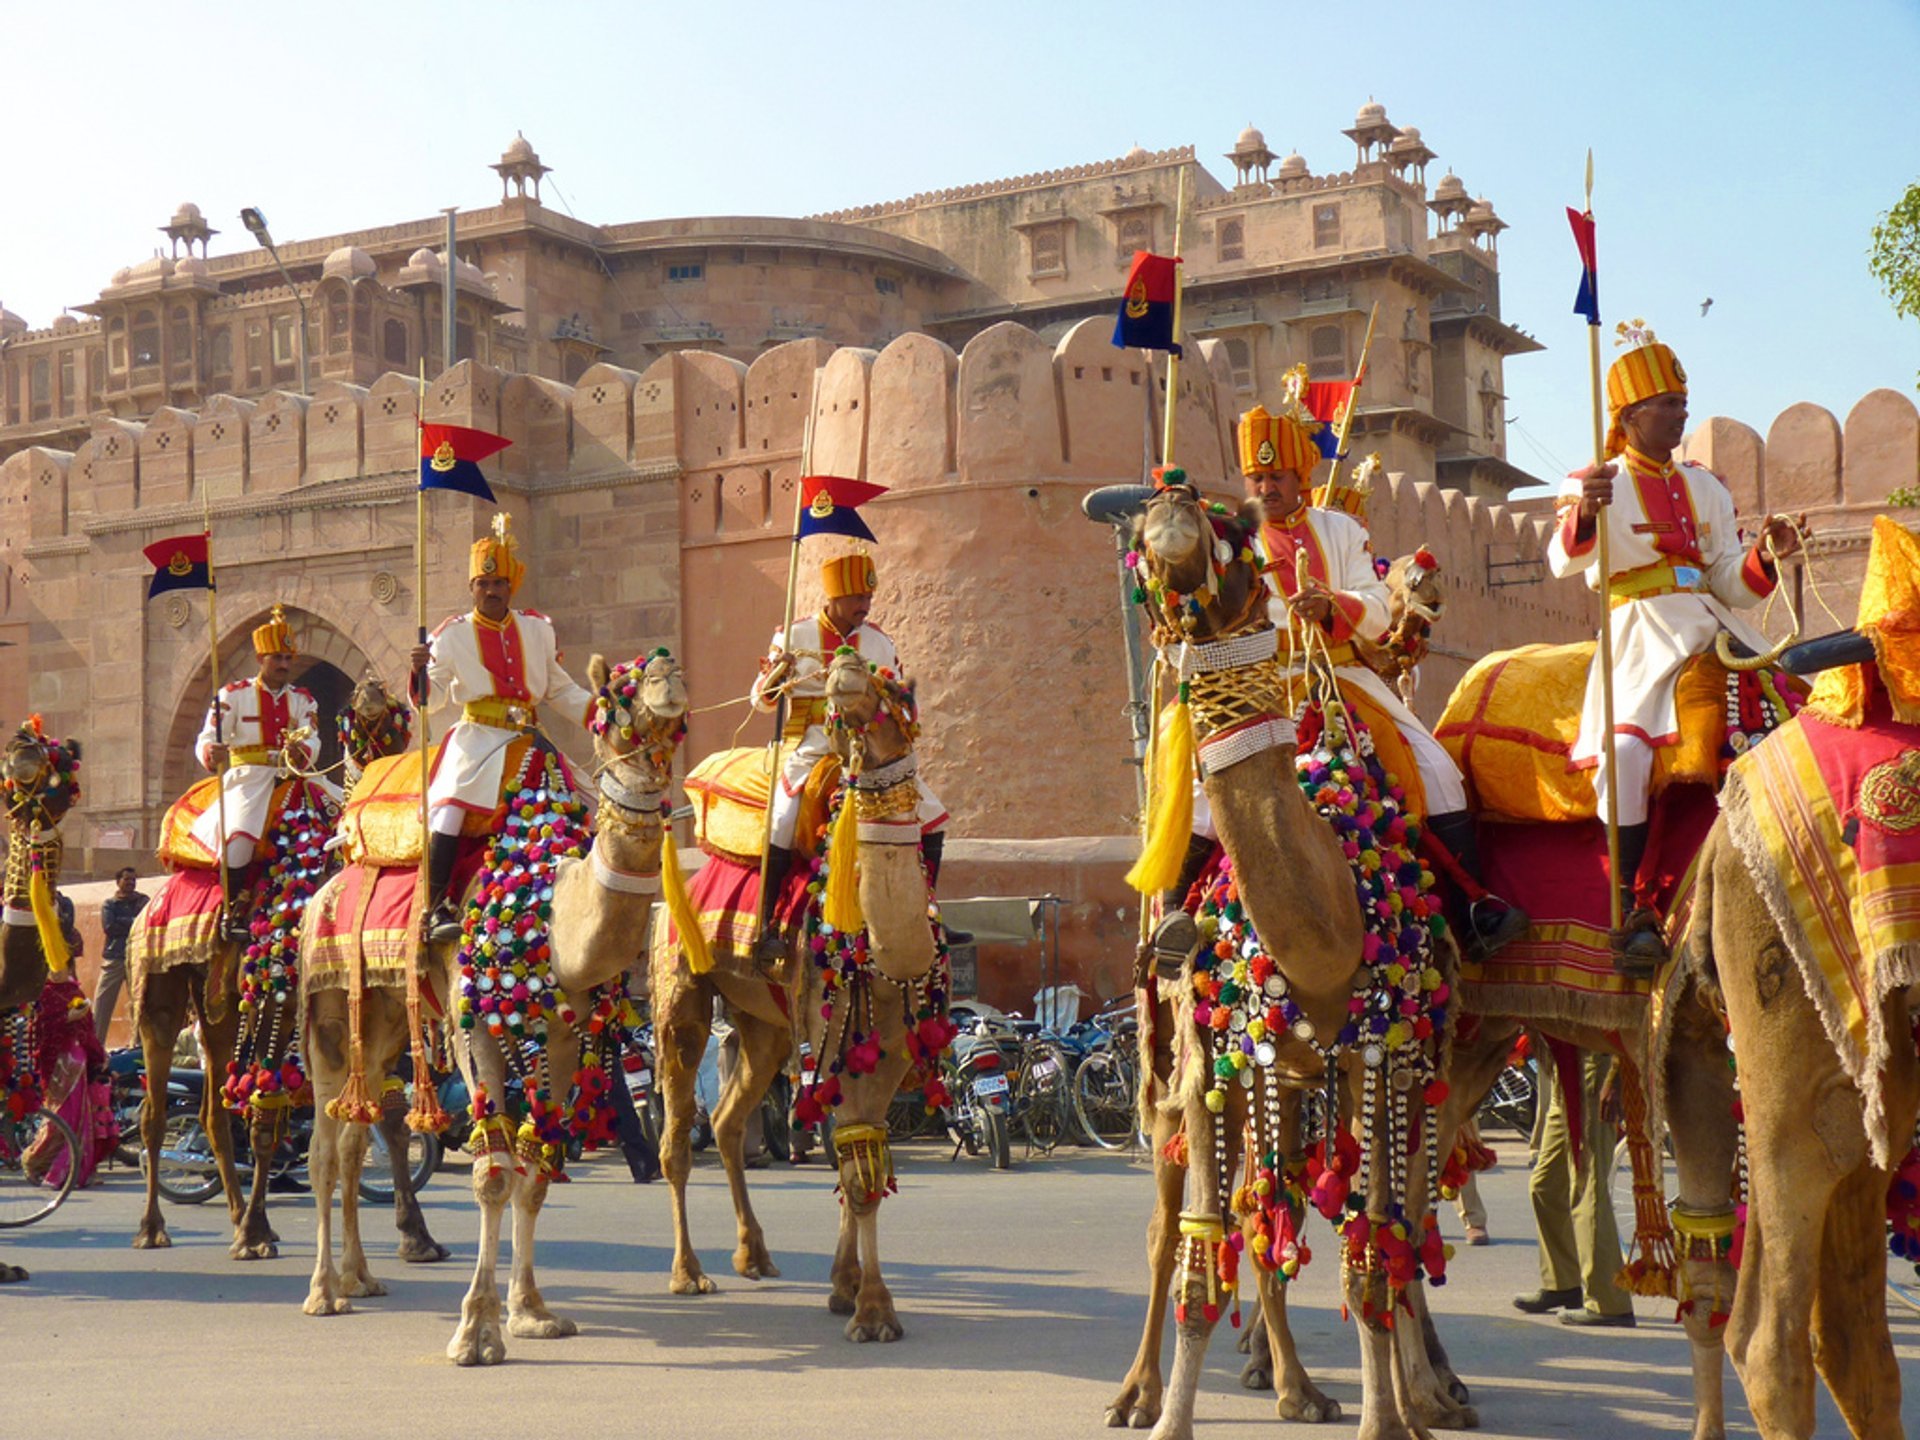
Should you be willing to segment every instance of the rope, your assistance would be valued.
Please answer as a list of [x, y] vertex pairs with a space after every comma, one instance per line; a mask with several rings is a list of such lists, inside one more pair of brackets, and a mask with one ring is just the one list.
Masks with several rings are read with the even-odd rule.
[[[1776, 599], [1783, 599], [1791, 623], [1786, 637], [1761, 654], [1749, 657], [1739, 657], [1732, 653], [1731, 638], [1724, 629], [1715, 636], [1715, 656], [1724, 667], [1733, 672], [1748, 672], [1773, 666], [1787, 649], [1797, 642], [1802, 632], [1802, 619], [1798, 605], [1789, 589], [1776, 583], [1761, 613], [1761, 627], [1766, 626]], [[1793, 517], [1783, 514], [1772, 514], [1763, 521], [1761, 543], [1777, 577], [1784, 559], [1770, 529], [1775, 521], [1785, 522], [1799, 541], [1798, 553], [1803, 556], [1802, 570], [1817, 601], [1837, 628], [1846, 629], [1821, 594], [1812, 567], [1805, 559], [1805, 544], [1810, 532]]]

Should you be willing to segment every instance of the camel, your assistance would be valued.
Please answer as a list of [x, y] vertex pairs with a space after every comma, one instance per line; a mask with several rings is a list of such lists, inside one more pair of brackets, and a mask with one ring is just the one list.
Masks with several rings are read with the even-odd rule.
[[372, 760], [405, 751], [411, 736], [411, 708], [390, 693], [381, 677], [369, 669], [350, 693], [348, 705], [339, 718], [339, 736], [342, 748], [342, 789], [351, 792]]
[[[63, 847], [58, 826], [78, 796], [77, 772], [83, 749], [78, 741], [57, 742], [44, 736], [37, 715], [17, 730], [0, 753], [0, 790], [9, 827], [3, 913], [0, 917], [0, 1046], [6, 1043], [5, 1031], [27, 1023], [28, 1008], [38, 999], [50, 974], [31, 908], [31, 862], [37, 858], [50, 886], [57, 883]], [[30, 1278], [27, 1269], [0, 1262], [0, 1284], [24, 1282]]]
[[742, 1152], [745, 1122], [788, 1057], [793, 1041], [788, 1014], [801, 1016], [820, 1058], [823, 1085], [801, 1104], [831, 1104], [843, 1202], [827, 1308], [847, 1318], [845, 1337], [857, 1343], [897, 1341], [905, 1333], [880, 1266], [877, 1219], [880, 1202], [892, 1187], [892, 1162], [886, 1136], [887, 1107], [912, 1062], [915, 1037], [926, 1043], [926, 1019], [915, 1021], [936, 963], [936, 946], [928, 915], [929, 890], [914, 815], [914, 720], [911, 688], [885, 673], [873, 673], [856, 653], [842, 650], [827, 667], [828, 723], [846, 768], [841, 804], [853, 806], [854, 845], [838, 853], [856, 852], [858, 912], [863, 919], [870, 963], [840, 971], [826, 989], [827, 1012], [817, 1027], [822, 984], [805, 933], [794, 939], [779, 997], [770, 978], [756, 978], [745, 951], [696, 976], [683, 951], [653, 972], [655, 1022], [666, 1115], [661, 1155], [675, 1203], [676, 1251], [671, 1288], [678, 1294], [706, 1293], [716, 1288], [694, 1254], [686, 1219], [694, 1072], [706, 1043], [714, 994], [726, 996], [742, 1029], [742, 1061], [714, 1116], [715, 1139], [732, 1189], [739, 1229], [734, 1269], [748, 1279], [777, 1275], [747, 1196]]
[[[1747, 1149], [1747, 1228], [1725, 1340], [1761, 1435], [1773, 1440], [1814, 1435], [1816, 1370], [1824, 1380], [1854, 1437], [1902, 1437], [1900, 1372], [1889, 1332], [1886, 1307], [1886, 1231], [1890, 1173], [1908, 1153], [1920, 1107], [1920, 1061], [1913, 1042], [1912, 992], [1890, 977], [1859, 1078], [1845, 1066], [1823, 1009], [1834, 1005], [1824, 979], [1810, 982], [1805, 936], [1780, 892], [1764, 847], [1741, 838], [1731, 798], [1706, 842], [1686, 954], [1689, 982], [1723, 999], [1737, 1061]], [[1893, 823], [1909, 821], [1913, 802], [1908, 780]], [[1824, 995], [1817, 1005], [1809, 983]]]
[[[584, 859], [560, 861], [552, 890], [551, 978], [558, 995], [547, 1036], [546, 1061], [556, 1103], [563, 1104], [583, 1047], [570, 1017], [593, 1015], [591, 990], [623, 975], [638, 959], [671, 841], [665, 798], [688, 703], [680, 663], [664, 651], [610, 671], [603, 656], [594, 655], [587, 672], [602, 701], [593, 747], [599, 800], [591, 853]], [[535, 1225], [554, 1173], [551, 1151], [526, 1132], [517, 1143], [507, 1118], [481, 1109], [505, 1096], [508, 1060], [500, 1042], [481, 1024], [455, 1031], [455, 1052], [475, 1107], [473, 1189], [482, 1216], [475, 1271], [447, 1355], [458, 1365], [493, 1365], [505, 1359], [505, 1333], [533, 1340], [577, 1334], [576, 1322], [551, 1313], [534, 1280]], [[354, 1197], [366, 1141], [360, 1125], [328, 1113], [324, 1100], [338, 1101], [356, 1076], [349, 1072], [351, 1022], [344, 991], [314, 991], [309, 1014], [317, 1122], [310, 1168], [319, 1216], [316, 1268], [303, 1310], [316, 1316], [346, 1313], [352, 1294], [384, 1294], [359, 1249]], [[399, 994], [369, 985], [361, 1029], [365, 1068], [357, 1074], [364, 1090], [396, 1057], [406, 1031]], [[432, 946], [421, 976], [421, 987], [446, 1014], [461, 990], [460, 944]], [[513, 1209], [513, 1255], [504, 1334], [496, 1273], [503, 1214]], [[343, 1267], [336, 1272], [331, 1261], [331, 1196], [336, 1182], [342, 1188]], [[320, 910], [311, 907], [307, 943]], [[580, 1024], [598, 1033], [598, 1020]]]
[[[1178, 1277], [1175, 1363], [1153, 1434], [1166, 1440], [1190, 1436], [1200, 1364], [1219, 1311], [1211, 1304], [1211, 1248], [1226, 1232], [1229, 1196], [1221, 1193], [1221, 1177], [1237, 1174], [1248, 1113], [1262, 1100], [1272, 1127], [1284, 1083], [1318, 1084], [1330, 1058], [1319, 1037], [1334, 1038], [1346, 1022], [1365, 939], [1350, 866], [1332, 829], [1309, 804], [1295, 775], [1290, 703], [1278, 679], [1266, 616], [1265, 592], [1241, 548], [1256, 517], [1246, 509], [1218, 525], [1190, 488], [1172, 484], [1156, 496], [1136, 525], [1135, 542], [1163, 619], [1156, 639], [1192, 687], [1203, 766], [1208, 741], [1228, 732], [1262, 735], [1260, 744], [1217, 756], [1203, 783], [1248, 916], [1301, 1018], [1295, 1029], [1276, 1038], [1274, 1062], [1252, 1068], [1253, 1086], [1228, 1084], [1217, 1116], [1199, 1094], [1206, 1074], [1190, 1075], [1178, 1088], [1189, 1152]], [[1372, 1267], [1351, 1266], [1344, 1277], [1348, 1305], [1360, 1324], [1363, 1382], [1361, 1433], [1370, 1440], [1394, 1440], [1427, 1434], [1419, 1409], [1437, 1403], [1425, 1388], [1417, 1396], [1407, 1368], [1411, 1347], [1396, 1342], [1387, 1277]], [[1365, 1209], [1377, 1217], [1399, 1203], [1415, 1225], [1424, 1213], [1425, 1156], [1415, 1157], [1396, 1196], [1384, 1143], [1370, 1159]], [[1277, 1372], [1286, 1380], [1291, 1364], [1280, 1352], [1285, 1326], [1276, 1285], [1257, 1286]], [[1109, 1423], [1146, 1424], [1131, 1376], [1109, 1411]], [[1174, 1041], [1208, 1055], [1204, 1037], [1181, 1006]], [[1195, 646], [1236, 639], [1248, 656], [1180, 649], [1182, 639]], [[1163, 1180], [1159, 1238], [1164, 1245], [1172, 1183]], [[1355, 1118], [1369, 1131], [1386, 1118], [1391, 1102]], [[1377, 1103], [1369, 1083], [1362, 1106]]]

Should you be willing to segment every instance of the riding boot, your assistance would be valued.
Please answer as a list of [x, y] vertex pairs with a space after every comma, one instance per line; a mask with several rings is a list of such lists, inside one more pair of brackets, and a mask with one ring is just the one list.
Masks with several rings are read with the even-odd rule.
[[1187, 896], [1214, 854], [1216, 841], [1198, 834], [1190, 836], [1176, 884], [1162, 894], [1162, 916], [1152, 932], [1150, 943], [1157, 972], [1167, 980], [1177, 977], [1181, 967], [1198, 946], [1199, 934], [1193, 918], [1186, 908]]
[[[945, 832], [941, 830], [923, 834], [921, 840], [921, 850], [930, 889], [937, 890], [943, 855]], [[973, 934], [947, 925], [945, 931], [948, 946], [971, 944], [974, 938]]]
[[1669, 955], [1659, 927], [1659, 916], [1648, 906], [1639, 904], [1636, 897], [1636, 879], [1649, 840], [1650, 826], [1644, 822], [1636, 825], [1621, 826], [1618, 833], [1619, 867], [1617, 881], [1621, 894], [1622, 927], [1610, 936], [1613, 967], [1618, 973], [1635, 979], [1649, 979]]
[[752, 958], [759, 964], [769, 966], [779, 964], [786, 956], [787, 938], [774, 919], [775, 904], [793, 862], [794, 850], [768, 843], [765, 873], [758, 904], [756, 937], [752, 950]]
[[461, 836], [431, 833], [427, 858], [428, 940], [432, 943], [447, 943], [458, 939], [461, 932], [461, 919], [457, 904], [449, 893]]
[[1531, 921], [1524, 910], [1486, 891], [1482, 878], [1475, 821], [1464, 809], [1428, 816], [1426, 824], [1433, 837], [1449, 851], [1469, 885], [1456, 884], [1467, 922], [1466, 932], [1471, 958], [1484, 960], [1525, 933]]
[[229, 869], [227, 877], [227, 900], [222, 919], [222, 935], [228, 942], [247, 945], [252, 939], [253, 890], [262, 868], [256, 860], [240, 867]]

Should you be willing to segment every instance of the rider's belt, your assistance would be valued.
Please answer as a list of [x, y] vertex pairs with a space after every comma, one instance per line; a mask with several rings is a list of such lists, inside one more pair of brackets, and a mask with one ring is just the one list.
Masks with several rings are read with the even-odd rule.
[[1707, 588], [1705, 571], [1700, 565], [1681, 563], [1668, 557], [1654, 563], [1610, 577], [1608, 588], [1610, 608], [1616, 608], [1630, 601], [1650, 599], [1672, 594], [1704, 592]]
[[786, 740], [800, 740], [809, 728], [824, 723], [827, 709], [827, 702], [825, 696], [802, 696], [791, 698], [781, 737]]
[[276, 763], [276, 752], [264, 746], [236, 746], [229, 749], [229, 761], [231, 765], [263, 765]]
[[467, 702], [463, 705], [462, 720], [504, 729], [531, 731], [537, 727], [537, 708], [529, 701], [513, 700], [490, 696]]

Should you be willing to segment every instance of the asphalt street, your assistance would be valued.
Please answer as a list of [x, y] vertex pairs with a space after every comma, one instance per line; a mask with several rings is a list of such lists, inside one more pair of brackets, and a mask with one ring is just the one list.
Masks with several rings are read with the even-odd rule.
[[[824, 1304], [837, 1210], [831, 1179], [819, 1165], [753, 1174], [754, 1196], [783, 1276], [753, 1285], [731, 1273], [732, 1217], [717, 1164], [703, 1156], [690, 1191], [696, 1240], [721, 1292], [697, 1299], [668, 1295], [669, 1207], [664, 1185], [633, 1186], [618, 1158], [589, 1158], [550, 1200], [539, 1227], [539, 1276], [549, 1304], [582, 1327], [572, 1340], [509, 1342], [508, 1362], [490, 1370], [459, 1370], [443, 1358], [470, 1270], [477, 1223], [462, 1169], [442, 1171], [425, 1193], [429, 1223], [456, 1258], [432, 1267], [399, 1264], [387, 1212], [368, 1207], [368, 1255], [391, 1292], [334, 1319], [300, 1313], [314, 1254], [311, 1199], [275, 1196], [280, 1259], [232, 1263], [221, 1206], [169, 1208], [173, 1249], [141, 1253], [128, 1248], [140, 1202], [138, 1174], [117, 1170], [35, 1227], [0, 1233], [0, 1258], [30, 1267], [32, 1281], [0, 1289], [0, 1437], [172, 1440], [176, 1437], [470, 1437], [483, 1433], [778, 1437], [1008, 1436], [1092, 1440], [1136, 1343], [1142, 1312], [1143, 1240], [1150, 1186], [1144, 1163], [1083, 1150], [1017, 1161], [1005, 1174], [927, 1144], [899, 1147], [900, 1192], [882, 1210], [882, 1256], [908, 1334], [899, 1344], [853, 1346]], [[1460, 1252], [1433, 1308], [1489, 1438], [1685, 1436], [1691, 1428], [1688, 1351], [1669, 1302], [1639, 1301], [1639, 1329], [1580, 1332], [1511, 1310], [1511, 1295], [1539, 1284], [1520, 1142], [1490, 1134], [1504, 1163], [1481, 1182], [1495, 1244]], [[1316, 1220], [1309, 1243], [1323, 1247], [1290, 1299], [1302, 1353], [1321, 1387], [1357, 1414], [1358, 1350], [1338, 1311], [1328, 1234]], [[1231, 1332], [1221, 1329], [1209, 1360], [1195, 1434], [1215, 1440], [1276, 1434], [1272, 1397], [1240, 1390]], [[1897, 1311], [1894, 1337], [1911, 1376], [1920, 1357], [1920, 1316]], [[1729, 1409], [1735, 1433], [1753, 1433], [1729, 1370]], [[1823, 1395], [1820, 1435], [1845, 1433]], [[1905, 1419], [1920, 1425], [1911, 1384]], [[1352, 1434], [1351, 1417], [1320, 1432]]]

